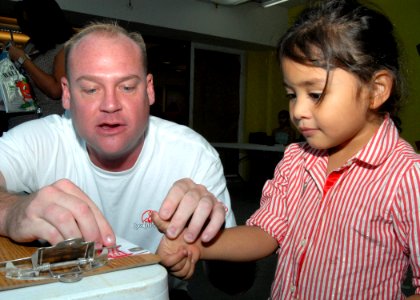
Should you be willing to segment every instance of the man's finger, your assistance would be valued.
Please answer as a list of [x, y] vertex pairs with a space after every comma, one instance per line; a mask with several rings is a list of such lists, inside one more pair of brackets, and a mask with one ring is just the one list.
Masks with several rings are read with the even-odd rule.
[[185, 178], [175, 182], [165, 198], [163, 202], [159, 211], [159, 216], [165, 220], [169, 220], [177, 209], [180, 202], [184, 196], [190, 189], [194, 187], [194, 183], [189, 179]]
[[77, 221], [84, 238], [88, 240], [93, 240], [105, 246], [111, 246], [116, 244], [116, 238], [111, 226], [105, 218], [100, 210], [92, 200], [77, 186], [68, 180], [59, 180], [56, 184], [57, 187], [67, 194], [71, 195], [84, 202], [87, 207], [81, 204], [75, 207], [69, 203], [69, 208], [73, 213]]
[[213, 208], [210, 218], [209, 216], [209, 221], [201, 235], [201, 240], [204, 242], [208, 242], [214, 238], [220, 231], [221, 227], [222, 228], [225, 221], [226, 211], [225, 206], [220, 202]]

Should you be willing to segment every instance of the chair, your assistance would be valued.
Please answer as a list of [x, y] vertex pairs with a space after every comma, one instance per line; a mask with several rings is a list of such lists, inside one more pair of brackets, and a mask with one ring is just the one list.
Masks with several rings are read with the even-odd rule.
[[[266, 151], [256, 151], [248, 150], [248, 156], [250, 167], [250, 180], [254, 185], [257, 190], [260, 191], [267, 180], [273, 177], [275, 167], [281, 158], [282, 154]], [[273, 145], [272, 137], [267, 135], [265, 132], [251, 132], [249, 135], [249, 143], [259, 144], [266, 145]]]

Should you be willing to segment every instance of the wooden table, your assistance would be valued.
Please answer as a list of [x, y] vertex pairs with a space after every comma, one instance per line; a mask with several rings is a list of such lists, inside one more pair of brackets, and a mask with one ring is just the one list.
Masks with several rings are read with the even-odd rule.
[[[106, 265], [88, 272], [84, 273], [82, 280], [71, 283], [66, 283], [58, 282], [54, 279], [50, 280], [16, 280], [6, 278], [3, 272], [0, 273], [0, 299], [11, 299], [15, 300], [24, 299], [99, 299], [151, 299], [168, 300], [168, 291], [167, 272], [159, 263], [159, 256], [152, 254], [143, 254], [123, 257], [110, 260]], [[29, 257], [36, 251], [37, 247], [27, 244], [17, 244], [4, 237], [0, 237], [0, 261], [6, 261], [20, 258]]]

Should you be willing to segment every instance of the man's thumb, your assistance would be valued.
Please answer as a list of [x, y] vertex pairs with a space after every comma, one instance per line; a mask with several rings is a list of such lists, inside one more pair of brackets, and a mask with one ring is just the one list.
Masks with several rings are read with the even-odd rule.
[[154, 211], [153, 211], [151, 216], [152, 218], [153, 223], [155, 224], [157, 228], [161, 233], [165, 234], [167, 229], [169, 225], [169, 221], [166, 221], [160, 218], [158, 212]]

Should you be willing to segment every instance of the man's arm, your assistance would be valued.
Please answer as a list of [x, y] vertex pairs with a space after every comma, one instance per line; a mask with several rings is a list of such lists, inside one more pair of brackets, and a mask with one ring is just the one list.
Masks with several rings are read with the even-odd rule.
[[69, 238], [81, 237], [88, 241], [94, 241], [99, 245], [110, 246], [115, 244], [115, 236], [111, 227], [107, 221], [93, 201], [75, 185], [71, 181], [64, 179], [42, 188], [37, 192], [30, 194], [19, 194], [9, 193], [6, 188], [6, 182], [4, 177], [0, 171], [0, 235], [7, 236], [18, 242], [29, 242], [37, 239], [41, 239], [53, 244]]
[[[168, 194], [162, 205], [158, 216], [171, 222], [165, 230], [165, 234], [170, 240], [178, 237], [182, 232], [183, 240], [190, 244], [198, 238], [203, 242], [209, 242], [217, 235], [224, 224], [226, 211], [223, 203], [219, 202], [204, 186], [195, 184], [194, 182], [188, 179], [184, 179], [175, 183]], [[233, 295], [241, 293], [251, 288], [255, 278], [256, 265], [255, 261], [241, 262], [233, 262], [213, 260], [204, 260], [203, 263], [205, 271], [212, 285], [226, 293]], [[194, 272], [197, 259], [191, 251], [185, 250], [171, 256], [171, 261], [178, 261], [172, 265], [169, 262], [164, 266], [169, 267], [171, 274], [180, 278], [187, 279], [191, 277]], [[231, 277], [239, 279], [232, 282]], [[183, 229], [187, 226], [186, 230]]]

